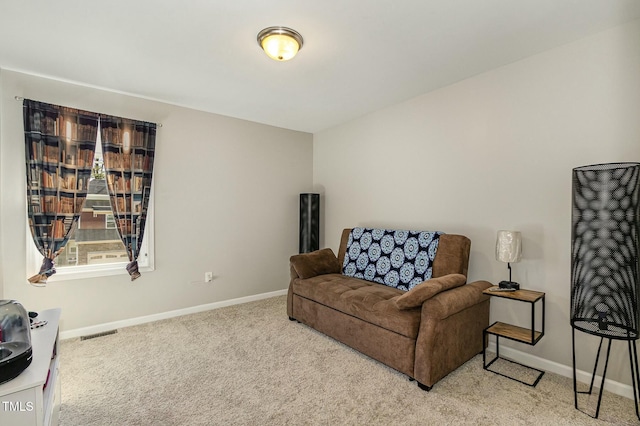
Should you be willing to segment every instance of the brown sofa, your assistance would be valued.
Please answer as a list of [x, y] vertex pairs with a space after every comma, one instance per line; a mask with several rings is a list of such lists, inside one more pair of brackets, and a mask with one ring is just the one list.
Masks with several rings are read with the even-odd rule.
[[421, 389], [428, 390], [438, 381], [483, 350], [483, 329], [489, 325], [489, 297], [481, 293], [492, 285], [482, 280], [466, 284], [470, 246], [470, 240], [462, 235], [442, 234], [432, 266], [432, 278], [408, 291], [344, 275], [342, 269], [351, 229], [344, 229], [337, 258], [330, 248], [291, 257], [287, 311], [289, 318], [307, 325], [416, 380]]

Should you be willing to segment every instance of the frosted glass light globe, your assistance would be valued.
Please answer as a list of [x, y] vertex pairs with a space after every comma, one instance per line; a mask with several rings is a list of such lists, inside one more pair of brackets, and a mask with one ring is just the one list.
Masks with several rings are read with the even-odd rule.
[[259, 44], [270, 58], [279, 61], [288, 61], [296, 55], [303, 44], [302, 36], [294, 30], [284, 27], [270, 27], [262, 30], [258, 35], [257, 39]]

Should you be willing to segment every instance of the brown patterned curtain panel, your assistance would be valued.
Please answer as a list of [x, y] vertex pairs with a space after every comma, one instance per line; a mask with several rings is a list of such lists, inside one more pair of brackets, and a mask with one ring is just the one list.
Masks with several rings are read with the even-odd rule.
[[47, 278], [55, 273], [54, 259], [62, 251], [68, 240], [71, 231], [76, 225], [86, 198], [88, 183], [91, 176], [98, 126], [98, 114], [24, 99], [23, 110], [25, 141], [28, 217], [29, 225], [35, 245], [44, 258], [39, 273], [29, 278], [30, 283], [46, 283]]
[[62, 251], [78, 221], [86, 198], [92, 169], [98, 129], [100, 124], [107, 187], [118, 233], [126, 248], [130, 262], [127, 266], [132, 281], [140, 276], [137, 262], [141, 247], [146, 223], [150, 194], [155, 148], [156, 124], [105, 115], [24, 99], [23, 112], [25, 137], [28, 218], [33, 240], [44, 259], [39, 273], [28, 279], [32, 283], [46, 283], [48, 277], [55, 273], [54, 259]]
[[126, 266], [132, 281], [140, 276], [137, 261], [140, 251], [146, 223], [151, 187], [155, 148], [156, 125], [152, 123], [101, 115], [101, 138], [108, 192], [119, 235], [127, 251], [130, 263]]

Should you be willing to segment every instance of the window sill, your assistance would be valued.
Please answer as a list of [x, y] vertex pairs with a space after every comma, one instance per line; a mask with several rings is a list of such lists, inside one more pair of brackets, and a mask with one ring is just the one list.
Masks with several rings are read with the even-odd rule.
[[[56, 269], [56, 273], [47, 279], [47, 283], [51, 283], [65, 281], [81, 279], [97, 278], [109, 276], [124, 275], [129, 275], [126, 269], [127, 263], [117, 263], [115, 264], [94, 265], [80, 266], [71, 268], [63, 267]], [[143, 274], [154, 270], [153, 266], [140, 266], [139, 271]]]

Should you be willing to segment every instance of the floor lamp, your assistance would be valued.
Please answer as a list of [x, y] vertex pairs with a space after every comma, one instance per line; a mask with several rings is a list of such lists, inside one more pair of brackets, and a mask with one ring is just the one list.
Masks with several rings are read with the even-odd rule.
[[[636, 343], [639, 337], [640, 322], [638, 317], [639, 295], [639, 227], [640, 163], [612, 163], [586, 166], [573, 169], [572, 186], [571, 320], [572, 336], [574, 397], [575, 408], [595, 418], [599, 415], [612, 340], [627, 340], [636, 414], [640, 420], [638, 403], [640, 380]], [[576, 377], [576, 330], [601, 338], [588, 391], [578, 391]], [[606, 355], [595, 415], [591, 415], [578, 407], [578, 394], [591, 394], [605, 341], [606, 345]]]

